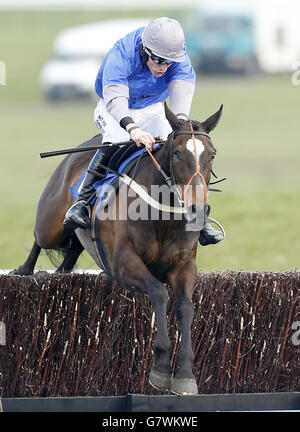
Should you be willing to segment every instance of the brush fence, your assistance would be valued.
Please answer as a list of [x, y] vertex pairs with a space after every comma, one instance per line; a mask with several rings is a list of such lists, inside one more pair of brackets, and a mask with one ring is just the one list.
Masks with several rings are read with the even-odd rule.
[[[156, 334], [155, 317], [147, 296], [135, 295], [123, 291], [103, 273], [97, 275], [75, 274], [68, 275], [48, 274], [41, 272], [29, 277], [0, 275], [0, 318], [2, 333], [0, 348], [0, 396], [7, 398], [15, 397], [64, 396], [105, 396], [124, 395], [128, 393], [157, 394], [148, 383], [148, 376], [152, 362], [152, 344]], [[286, 392], [299, 391], [300, 358], [299, 354], [300, 334], [300, 307], [299, 302], [300, 272], [273, 273], [263, 272], [219, 272], [215, 273], [199, 273], [193, 299], [195, 313], [192, 329], [192, 337], [195, 356], [194, 369], [200, 394]], [[172, 293], [170, 292], [168, 319], [170, 337], [172, 341], [171, 359], [174, 369], [181, 338], [172, 306]]]

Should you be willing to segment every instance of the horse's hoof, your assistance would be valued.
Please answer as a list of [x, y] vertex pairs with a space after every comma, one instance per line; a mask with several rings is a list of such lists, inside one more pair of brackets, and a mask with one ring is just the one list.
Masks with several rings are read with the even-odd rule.
[[171, 391], [175, 394], [180, 395], [197, 395], [198, 393], [198, 389], [195, 378], [177, 378], [175, 377]]
[[155, 388], [160, 391], [164, 392], [168, 392], [172, 389], [173, 383], [173, 376], [172, 374], [162, 373], [152, 368], [150, 372], [149, 381], [150, 384]]
[[15, 269], [9, 272], [8, 275], [11, 276], [28, 276], [33, 274], [33, 272], [28, 270], [28, 269], [21, 267], [17, 268], [19, 269]]

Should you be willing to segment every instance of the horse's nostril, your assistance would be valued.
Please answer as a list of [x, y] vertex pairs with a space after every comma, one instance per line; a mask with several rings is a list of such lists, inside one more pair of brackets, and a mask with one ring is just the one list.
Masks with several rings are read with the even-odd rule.
[[196, 204], [192, 204], [191, 207], [192, 213], [196, 213], [197, 212], [197, 208]]

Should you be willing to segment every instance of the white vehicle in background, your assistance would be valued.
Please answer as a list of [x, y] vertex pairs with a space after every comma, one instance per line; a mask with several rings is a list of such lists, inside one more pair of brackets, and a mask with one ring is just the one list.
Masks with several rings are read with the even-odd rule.
[[195, 67], [199, 65], [200, 70], [211, 69], [223, 71], [225, 65], [232, 71], [255, 72], [256, 65], [261, 72], [274, 74], [290, 72], [293, 65], [299, 60], [300, 52], [300, 28], [299, 24], [300, 14], [300, 0], [293, 0], [196, 0], [198, 7], [193, 16], [194, 22], [200, 12], [200, 17], [194, 26], [194, 31], [191, 35], [187, 34], [191, 47], [190, 51], [194, 61]]
[[91, 98], [95, 97], [95, 91], [94, 87], [97, 74], [104, 57], [108, 51], [119, 38], [142, 26], [146, 26], [149, 21], [146, 17], [137, 19], [124, 19], [108, 20], [101, 22], [85, 25], [64, 30], [59, 34], [54, 43], [53, 56], [42, 68], [40, 75], [40, 84], [43, 91], [47, 97], [53, 100], [58, 100], [71, 99], [76, 97]]

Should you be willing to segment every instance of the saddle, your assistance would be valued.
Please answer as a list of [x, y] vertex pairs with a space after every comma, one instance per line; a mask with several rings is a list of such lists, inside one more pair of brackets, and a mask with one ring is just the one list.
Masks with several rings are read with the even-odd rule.
[[117, 171], [123, 162], [132, 155], [139, 150], [139, 148], [135, 143], [133, 144], [125, 145], [124, 147], [120, 147], [112, 156], [110, 159], [109, 163], [108, 168], [112, 170]]
[[[98, 200], [104, 194], [104, 186], [109, 185], [114, 186], [116, 192], [119, 186], [118, 178], [121, 173], [129, 174], [132, 169], [135, 165], [138, 165], [140, 159], [148, 155], [147, 150], [143, 147], [142, 149], [136, 146], [136, 144], [129, 144], [129, 145], [122, 147], [115, 152], [111, 158], [108, 165], [109, 170], [107, 172], [105, 178], [95, 182], [93, 186], [97, 194]], [[78, 191], [85, 176], [86, 172], [84, 172], [76, 185], [69, 188], [72, 196], [76, 199], [78, 195]], [[152, 153], [156, 152], [160, 148], [160, 144], [156, 144], [154, 149], [153, 149]], [[95, 202], [95, 198], [91, 202], [92, 206]], [[103, 194], [102, 194], [101, 190], [103, 189]]]

